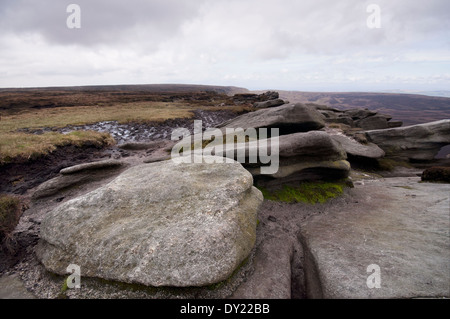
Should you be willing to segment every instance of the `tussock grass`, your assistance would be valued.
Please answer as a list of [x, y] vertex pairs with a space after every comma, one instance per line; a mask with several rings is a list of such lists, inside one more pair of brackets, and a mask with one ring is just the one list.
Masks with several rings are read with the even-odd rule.
[[29, 108], [13, 114], [0, 116], [0, 165], [17, 160], [34, 159], [54, 151], [57, 147], [69, 145], [86, 146], [86, 145], [105, 146], [115, 143], [109, 134], [90, 132], [75, 132], [65, 135], [53, 132], [37, 135], [17, 132], [21, 129], [62, 128], [71, 125], [83, 125], [106, 121], [116, 121], [120, 123], [141, 122], [162, 122], [166, 120], [178, 118], [192, 118], [196, 109], [210, 110], [230, 110], [238, 114], [250, 111], [252, 107], [246, 106], [226, 106], [220, 107], [208, 105], [201, 106], [180, 102], [150, 102], [140, 102], [120, 103], [108, 105], [61, 107], [37, 109]]
[[116, 143], [108, 133], [101, 133], [90, 131], [79, 131], [66, 134], [51, 132], [40, 135], [16, 132], [25, 128], [33, 129], [46, 128], [60, 128], [70, 125], [79, 125], [90, 124], [103, 121], [116, 121], [120, 123], [154, 121], [162, 121], [173, 118], [193, 117], [192, 107], [175, 103], [151, 102], [140, 102], [138, 103], [118, 104], [110, 106], [85, 106], [52, 108], [36, 110], [31, 109], [12, 115], [2, 116], [0, 122], [0, 165], [16, 161], [34, 159], [52, 152], [58, 147], [72, 145], [81, 146], [94, 146], [99, 147], [111, 145]]
[[53, 132], [46, 133], [41, 135], [37, 135], [24, 133], [0, 133], [0, 165], [11, 162], [35, 159], [52, 152], [59, 147], [73, 145], [81, 147], [88, 146], [101, 147], [115, 144], [114, 139], [107, 133], [102, 133], [91, 131], [77, 131], [68, 134], [64, 134]]
[[78, 125], [91, 124], [103, 121], [117, 121], [121, 123], [135, 122], [162, 121], [174, 118], [189, 118], [193, 116], [193, 108], [187, 105], [179, 103], [149, 102], [137, 102], [139, 103], [118, 104], [110, 106], [89, 106], [63, 107], [34, 110], [28, 110], [18, 114], [12, 115], [2, 116], [0, 123], [0, 132], [10, 131], [16, 131], [22, 128], [29, 128], [34, 129], [47, 127], [56, 128], [61, 128], [70, 125]]

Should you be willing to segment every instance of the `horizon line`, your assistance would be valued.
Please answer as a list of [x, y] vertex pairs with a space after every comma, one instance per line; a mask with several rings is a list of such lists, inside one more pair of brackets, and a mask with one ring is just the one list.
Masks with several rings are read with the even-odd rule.
[[423, 93], [427, 93], [449, 92], [449, 96], [440, 96], [449, 98], [450, 94], [450, 90], [442, 89], [427, 89], [422, 90], [414, 89], [364, 89], [356, 90], [352, 89], [346, 90], [338, 89], [340, 90], [318, 89], [311, 90], [293, 89], [289, 89], [285, 88], [281, 89], [271, 88], [249, 88], [236, 85], [203, 84], [193, 83], [155, 83], [127, 84], [121, 83], [123, 84], [95, 84], [73, 85], [61, 85], [39, 86], [2, 87], [0, 86], [1, 91], [9, 90], [55, 89], [74, 88], [83, 88], [106, 87], [123, 87], [128, 86], [132, 87], [147, 86], [180, 86], [207, 87], [230, 88], [242, 89], [250, 92], [265, 91], [275, 91], [296, 92], [313, 93], [317, 92], [324, 93], [376, 93], [397, 94], [426, 95]]

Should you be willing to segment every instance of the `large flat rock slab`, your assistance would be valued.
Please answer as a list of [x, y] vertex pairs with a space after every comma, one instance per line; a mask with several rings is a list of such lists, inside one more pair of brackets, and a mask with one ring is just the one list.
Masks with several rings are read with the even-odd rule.
[[[450, 185], [444, 184], [419, 183], [420, 177], [402, 177], [381, 180], [365, 181], [352, 190], [353, 198], [348, 204], [332, 206], [328, 213], [315, 216], [303, 224], [301, 239], [305, 249], [305, 256], [308, 296], [314, 298], [405, 298], [428, 297], [450, 297], [450, 211], [449, 207]], [[379, 273], [380, 288], [369, 288], [367, 281], [375, 283]], [[366, 269], [371, 265], [379, 265], [379, 272]]]

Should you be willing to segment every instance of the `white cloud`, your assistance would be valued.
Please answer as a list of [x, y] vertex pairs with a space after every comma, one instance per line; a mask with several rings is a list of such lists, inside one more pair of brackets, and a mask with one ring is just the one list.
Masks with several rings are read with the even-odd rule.
[[291, 88], [312, 87], [327, 90], [345, 85], [350, 89], [362, 83], [369, 89], [372, 82], [375, 87], [384, 83], [390, 87], [397, 81], [417, 86], [432, 83], [439, 89], [447, 87], [450, 83], [442, 73], [450, 65], [450, 23], [448, 17], [450, 4], [447, 0], [413, 1], [399, 0], [395, 1], [377, 0], [381, 8], [382, 29], [368, 29], [366, 6], [373, 1], [347, 0], [307, 0], [303, 1], [281, 0], [220, 0], [210, 1], [154, 0], [150, 1], [74, 0], [82, 8], [82, 30], [71, 30], [66, 27], [66, 3], [56, 0], [33, 1], [29, 0], [5, 0], [0, 9], [0, 68], [2, 72], [0, 86], [29, 86], [172, 82], [237, 85], [253, 88]]

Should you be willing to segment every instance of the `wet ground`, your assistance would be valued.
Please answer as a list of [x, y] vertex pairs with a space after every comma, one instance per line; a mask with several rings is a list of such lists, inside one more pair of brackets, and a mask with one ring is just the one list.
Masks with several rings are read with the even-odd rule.
[[74, 131], [83, 130], [91, 130], [99, 132], [109, 132], [119, 145], [126, 142], [145, 142], [166, 139], [170, 139], [173, 130], [177, 128], [186, 128], [193, 132], [194, 120], [202, 120], [203, 129], [212, 128], [225, 121], [238, 116], [234, 112], [226, 110], [214, 111], [196, 110], [192, 119], [173, 119], [160, 123], [156, 122], [148, 123], [131, 123], [121, 124], [116, 121], [107, 121], [84, 125], [77, 126], [73, 125], [62, 128], [25, 129], [21, 130], [28, 133], [41, 134], [54, 131], [66, 134]]
[[64, 133], [80, 130], [92, 130], [100, 132], [107, 132], [111, 134], [117, 142], [116, 146], [106, 149], [99, 149], [92, 147], [80, 149], [74, 146], [65, 147], [54, 151], [51, 155], [32, 161], [4, 165], [0, 167], [0, 193], [25, 194], [27, 190], [32, 188], [56, 176], [61, 169], [67, 167], [100, 159], [115, 158], [123, 156], [129, 156], [127, 152], [120, 150], [117, 146], [126, 142], [147, 142], [163, 140], [170, 140], [172, 131], [177, 128], [186, 128], [193, 132], [194, 120], [201, 120], [203, 125], [203, 129], [211, 128], [238, 115], [234, 112], [226, 110], [211, 111], [198, 110], [194, 112], [194, 117], [189, 119], [173, 119], [160, 123], [134, 123], [120, 124], [116, 121], [102, 122], [87, 125], [75, 126], [70, 126], [58, 129], [52, 128], [33, 129], [35, 130], [26, 129], [21, 131], [37, 134], [53, 131]]

